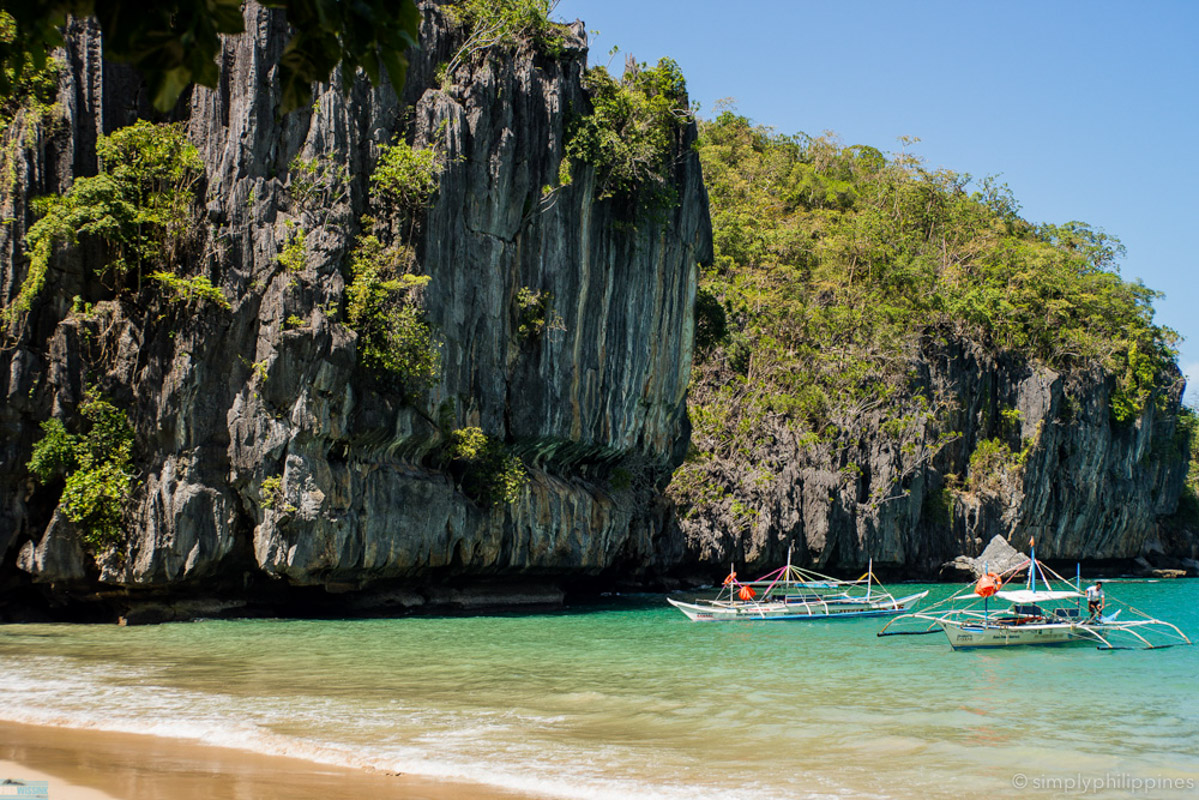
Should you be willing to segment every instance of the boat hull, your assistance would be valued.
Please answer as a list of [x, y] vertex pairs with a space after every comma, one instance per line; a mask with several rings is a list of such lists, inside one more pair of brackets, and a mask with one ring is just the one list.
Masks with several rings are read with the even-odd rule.
[[1038, 646], [1077, 643], [1095, 644], [1096, 637], [1075, 624], [1035, 624], [1015, 626], [997, 625], [965, 624], [946, 621], [941, 624], [952, 648], [959, 649], [1016, 646]]
[[798, 621], [887, 616], [903, 613], [911, 609], [927, 592], [880, 602], [868, 601], [857, 603], [804, 604], [776, 602], [754, 603], [723, 603], [703, 602], [689, 603], [669, 598], [668, 602], [687, 616], [690, 620], [699, 622], [740, 621]]

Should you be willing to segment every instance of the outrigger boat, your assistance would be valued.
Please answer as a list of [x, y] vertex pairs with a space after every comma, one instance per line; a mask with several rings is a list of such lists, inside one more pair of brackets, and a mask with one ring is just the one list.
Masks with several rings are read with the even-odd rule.
[[877, 581], [872, 570], [872, 560], [866, 574], [854, 581], [844, 581], [792, 566], [790, 551], [787, 564], [753, 581], [740, 582], [731, 568], [716, 599], [687, 602], [667, 598], [668, 602], [694, 621], [783, 620], [806, 620], [877, 616], [899, 614], [909, 610], [929, 592], [924, 591], [898, 599]]
[[[879, 631], [878, 636], [931, 634], [943, 631], [953, 649], [1076, 643], [1091, 643], [1102, 649], [1155, 649], [1193, 643], [1175, 625], [1149, 616], [1126, 605], [1113, 613], [1088, 615], [1084, 610], [1080, 575], [1071, 583], [1035, 559], [1035, 546], [1030, 545], [1030, 554], [1027, 560], [1002, 573], [985, 572], [978, 580], [929, 608], [892, 619]], [[1027, 577], [1018, 588], [1005, 588], [1017, 580], [1027, 569]], [[991, 610], [991, 597], [1007, 602], [998, 610]]]

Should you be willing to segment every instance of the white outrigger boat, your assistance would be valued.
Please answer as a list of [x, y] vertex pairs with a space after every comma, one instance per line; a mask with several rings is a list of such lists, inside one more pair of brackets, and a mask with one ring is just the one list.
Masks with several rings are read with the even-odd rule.
[[[1033, 546], [1028, 559], [1002, 573], [988, 572], [950, 597], [924, 610], [896, 617], [885, 625], [877, 636], [920, 635], [943, 631], [953, 649], [1077, 643], [1091, 643], [1102, 649], [1155, 649], [1193, 643], [1176, 625], [1150, 617], [1127, 606], [1109, 614], [1090, 615], [1085, 613], [1079, 575], [1073, 584], [1037, 561]], [[1004, 589], [1026, 570], [1027, 578], [1019, 588]], [[991, 610], [991, 597], [1007, 603], [998, 610]], [[1056, 581], [1056, 587], [1051, 583], [1049, 575]]]
[[929, 592], [924, 591], [898, 599], [878, 582], [872, 571], [872, 561], [866, 574], [854, 581], [844, 581], [792, 566], [788, 552], [788, 564], [754, 581], [740, 582], [732, 569], [715, 599], [688, 602], [667, 598], [668, 602], [694, 621], [809, 620], [877, 616], [899, 614], [909, 610]]

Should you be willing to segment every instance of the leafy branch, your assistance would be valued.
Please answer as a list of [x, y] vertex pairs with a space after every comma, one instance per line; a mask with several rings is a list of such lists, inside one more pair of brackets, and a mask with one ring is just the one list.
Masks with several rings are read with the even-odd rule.
[[[140, 71], [146, 81], [152, 103], [161, 112], [169, 111], [192, 82], [212, 88], [217, 86], [220, 36], [244, 34], [243, 0], [163, 0], [149, 4], [118, 0], [7, 0], [0, 37], [0, 95], [6, 95], [28, 69], [41, 70], [52, 50], [63, 45], [62, 30], [69, 16], [95, 18], [103, 32], [106, 58], [130, 64]], [[278, 64], [283, 113], [311, 105], [311, 84], [327, 80], [335, 67], [341, 66], [343, 90], [348, 90], [360, 69], [377, 86], [386, 73], [393, 86], [402, 86], [407, 67], [406, 51], [419, 43], [420, 12], [414, 0], [263, 0], [263, 6], [284, 9], [292, 32]]]

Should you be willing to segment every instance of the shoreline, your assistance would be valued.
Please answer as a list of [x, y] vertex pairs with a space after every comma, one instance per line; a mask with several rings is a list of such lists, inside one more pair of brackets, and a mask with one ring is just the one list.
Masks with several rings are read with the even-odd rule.
[[[78, 601], [52, 609], [33, 602], [12, 604], [0, 593], [0, 625], [44, 624], [151, 625], [211, 619], [235, 620], [254, 619], [305, 619], [309, 620], [418, 618], [433, 616], [477, 616], [558, 612], [604, 604], [613, 596], [664, 595], [717, 588], [724, 573], [717, 569], [707, 578], [670, 579], [638, 587], [623, 585], [605, 590], [595, 588], [572, 595], [558, 585], [522, 586], [507, 593], [494, 587], [424, 588], [425, 593], [387, 588], [337, 594], [272, 600], [245, 595], [179, 596], [123, 596], [119, 604], [103, 600]], [[1128, 560], [1083, 562], [1085, 580], [1101, 579], [1115, 582], [1182, 581], [1199, 578], [1194, 567], [1137, 572]], [[960, 584], [973, 581], [972, 577], [917, 570], [896, 570], [880, 567], [874, 572], [882, 584]], [[1074, 574], [1075, 563], [1052, 560], [1044, 562], [1068, 577]], [[833, 570], [833, 577], [853, 579], [855, 571]]]
[[420, 776], [327, 765], [287, 756], [266, 755], [246, 750], [149, 735], [0, 721], [0, 779], [49, 780], [51, 800], [202, 800], [327, 800], [332, 797], [365, 797], [410, 800], [535, 800], [538, 796], [485, 785]]

